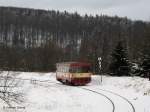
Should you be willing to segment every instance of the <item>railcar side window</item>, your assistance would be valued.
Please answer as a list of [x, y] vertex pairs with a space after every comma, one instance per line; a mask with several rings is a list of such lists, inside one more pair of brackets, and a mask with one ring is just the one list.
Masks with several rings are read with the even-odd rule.
[[85, 73], [90, 72], [90, 67], [71, 67], [69, 70], [69, 72], [74, 73]]
[[91, 71], [90, 67], [82, 67], [82, 71], [85, 72], [86, 72], [86, 73]]
[[65, 72], [63, 73], [69, 72], [69, 67], [68, 66], [64, 66], [58, 65], [57, 67], [57, 71], [60, 72]]

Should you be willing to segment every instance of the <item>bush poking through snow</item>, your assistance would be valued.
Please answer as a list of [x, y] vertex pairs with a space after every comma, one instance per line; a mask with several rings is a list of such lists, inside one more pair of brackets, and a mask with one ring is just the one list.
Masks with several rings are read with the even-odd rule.
[[0, 99], [1, 99], [6, 103], [7, 103], [8, 106], [12, 106], [13, 103], [17, 103], [18, 104], [24, 101], [23, 98], [23, 94], [18, 92], [17, 90], [19, 82], [21, 82], [17, 79], [15, 79], [15, 73], [10, 75], [10, 74], [9, 72], [5, 73], [7, 72], [2, 73], [4, 72], [0, 72]]

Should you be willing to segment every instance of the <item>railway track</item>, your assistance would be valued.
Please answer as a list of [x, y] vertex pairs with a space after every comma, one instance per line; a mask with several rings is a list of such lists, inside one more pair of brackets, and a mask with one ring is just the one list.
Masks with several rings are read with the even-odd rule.
[[108, 92], [117, 96], [123, 99], [127, 102], [128, 102], [128, 103], [131, 107], [132, 108], [132, 112], [136, 112], [135, 109], [135, 108], [131, 102], [132, 101], [130, 101], [126, 98], [118, 94], [111, 91], [98, 88], [99, 90], [103, 91]]
[[[112, 106], [113, 107], [112, 112], [115, 112], [115, 105], [113, 100], [106, 95], [96, 90], [90, 89], [92, 88], [88, 88], [77, 86], [72, 86], [74, 87], [86, 90], [87, 91], [89, 91], [100, 95], [103, 96], [111, 102]], [[98, 88], [98, 90], [104, 91], [110, 93], [119, 97], [126, 101], [131, 107], [132, 108], [131, 112], [136, 112], [135, 108], [131, 102], [132, 101], [130, 101], [126, 98], [118, 94], [108, 90]], [[47, 81], [41, 81], [39, 82], [44, 82], [55, 83], [61, 85], [63, 84], [60, 83], [52, 82], [49, 80], [45, 80]]]
[[101, 93], [94, 90], [88, 89], [89, 88], [77, 87], [83, 89], [84, 89], [84, 90], [92, 92], [100, 95], [104, 97], [108, 100], [109, 100], [112, 106], [112, 112], [115, 112], [115, 105], [113, 101], [107, 96], [106, 95]]
[[[95, 94], [101, 95], [102, 96], [108, 100], [112, 106], [112, 111], [110, 112], [115, 112], [115, 105], [113, 101], [107, 96], [104, 94], [90, 89], [81, 87], [79, 86], [72, 86], [79, 89], [87, 90], [85, 91], [91, 92]], [[64, 86], [64, 85], [64, 84], [55, 82], [54, 81], [46, 80], [47, 81], [36, 80], [39, 82], [43, 82], [56, 84], [62, 86]], [[49, 87], [49, 85], [46, 86], [46, 85], [39, 84], [40, 86]], [[69, 85], [65, 85], [66, 86], [67, 86]]]
[[[38, 84], [40, 86], [48, 87], [53, 86], [48, 84], [46, 86], [45, 83], [56, 84], [54, 85], [64, 86], [64, 84], [55, 82], [56, 81], [46, 80], [41, 80], [33, 79], [29, 79], [15, 78], [17, 79], [26, 81], [30, 81], [32, 83]], [[77, 86], [73, 86], [73, 87], [85, 90], [91, 92], [95, 94], [101, 95], [102, 96], [108, 100], [112, 106], [112, 111], [110, 112], [115, 112], [115, 106], [113, 101], [107, 96], [106, 95], [96, 91], [89, 89]], [[43, 83], [45, 84], [40, 84]], [[66, 84], [65, 86], [67, 86]]]
[[[107, 95], [100, 92], [101, 91], [105, 91], [106, 92], [117, 96], [121, 98], [127, 102], [131, 107], [132, 108], [131, 112], [136, 112], [134, 107], [132, 103], [126, 98], [118, 94], [111, 91], [106, 90], [98, 88], [96, 89], [100, 90], [100, 91], [94, 90], [90, 88], [88, 88], [81, 86], [73, 86], [73, 87], [85, 90], [96, 94], [100, 95], [104, 97], [111, 103], [112, 107], [112, 111], [110, 112], [115, 112], [115, 107], [116, 109], [114, 101], [108, 96]], [[53, 85], [49, 85], [49, 84], [53, 84], [52, 83], [56, 85], [61, 85], [62, 87], [63, 84], [55, 82], [55, 81], [50, 80], [46, 80], [32, 79], [28, 79], [18, 78], [14, 78], [20, 80], [28, 81], [32, 82], [41, 86], [49, 87]], [[45, 84], [46, 82], [47, 84], [47, 86]], [[42, 84], [43, 82], [44, 84]]]

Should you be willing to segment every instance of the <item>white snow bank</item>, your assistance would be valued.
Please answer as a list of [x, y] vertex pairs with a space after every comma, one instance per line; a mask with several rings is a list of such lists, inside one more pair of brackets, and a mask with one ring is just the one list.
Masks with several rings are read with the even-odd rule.
[[[144, 95], [150, 95], [150, 82], [149, 80], [145, 78], [135, 77], [118, 77], [106, 76], [102, 76], [103, 81], [102, 82], [103, 85], [108, 86], [114, 86], [121, 89], [130, 89], [137, 93], [142, 93]], [[100, 76], [93, 76], [92, 83], [92, 84], [96, 84], [94, 85], [100, 84]]]
[[[9, 73], [16, 77], [20, 82], [19, 86], [20, 84], [21, 89], [19, 89], [23, 94], [24, 92], [24, 97], [25, 101], [21, 104], [20, 105], [25, 108], [22, 112], [71, 112], [97, 112], [100, 110], [103, 112], [110, 112], [112, 108], [112, 106], [110, 102], [104, 97], [97, 94], [94, 94], [88, 91], [85, 91], [79, 88], [63, 85], [58, 85], [54, 83], [48, 83], [43, 81], [48, 80], [49, 80], [57, 82], [56, 78], [55, 77], [56, 73], [52, 73], [24, 72], [11, 72]], [[86, 86], [84, 86], [84, 87], [99, 91], [109, 97], [115, 104], [116, 108], [116, 112], [127, 112], [126, 110], [130, 109], [130, 106], [128, 106], [128, 103], [121, 99], [121, 98], [114, 95], [106, 92], [100, 91], [100, 89], [108, 90], [123, 96], [132, 102], [136, 109], [136, 112], [150, 112], [150, 81], [147, 79], [142, 78], [138, 77], [119, 77], [103, 76], [103, 81], [101, 85], [100, 80], [101, 77], [97, 75], [93, 75], [95, 76], [92, 76], [92, 82]], [[0, 112], [6, 112], [4, 108], [5, 106], [5, 102], [3, 102], [0, 98]], [[34, 83], [33, 84], [32, 80], [41, 80]], [[7, 72], [4, 72], [0, 75], [4, 75], [8, 73]], [[21, 79], [19, 78], [24, 79], [28, 79], [30, 80], [19, 80]], [[19, 112], [21, 111], [16, 111]]]

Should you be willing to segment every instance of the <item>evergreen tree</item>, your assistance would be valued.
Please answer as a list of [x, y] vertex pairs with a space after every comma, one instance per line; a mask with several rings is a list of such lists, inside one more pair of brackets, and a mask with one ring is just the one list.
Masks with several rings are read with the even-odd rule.
[[112, 75], [123, 76], [129, 76], [130, 74], [130, 66], [127, 58], [126, 51], [123, 47], [122, 42], [119, 42], [112, 54], [112, 61], [109, 68]]
[[150, 26], [148, 26], [146, 30], [146, 32], [145, 37], [146, 37], [144, 41], [144, 44], [142, 52], [142, 56], [143, 58], [141, 66], [142, 70], [141, 68], [141, 75], [144, 77], [149, 77], [149, 81], [150, 79]]
[[149, 81], [150, 79], [150, 56], [148, 55], [146, 55], [141, 66], [142, 68], [142, 75], [145, 77], [149, 77]]

